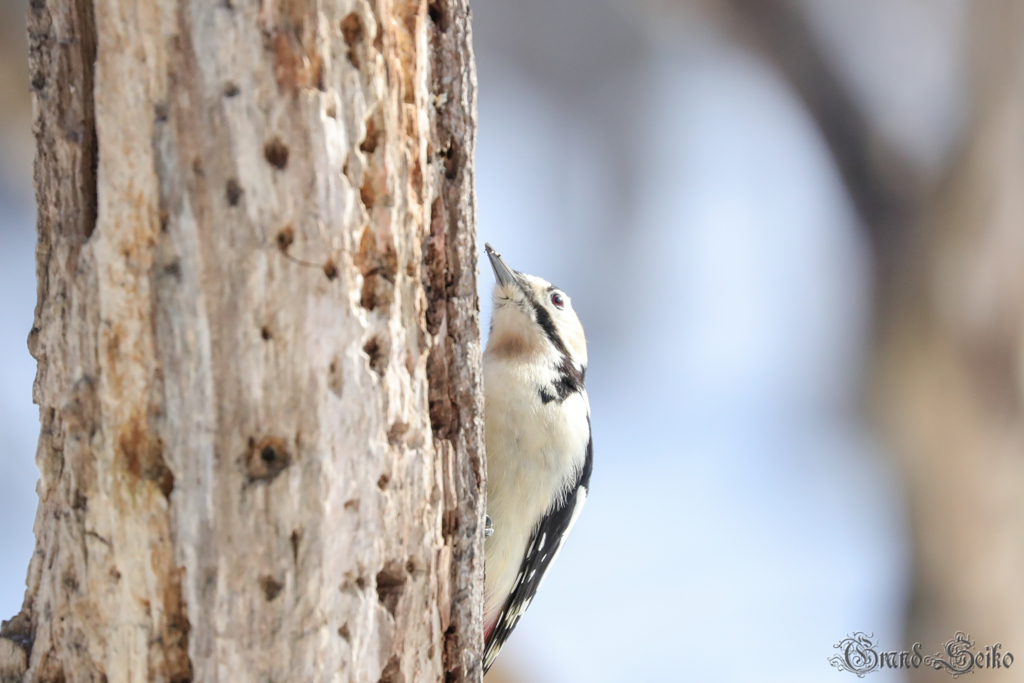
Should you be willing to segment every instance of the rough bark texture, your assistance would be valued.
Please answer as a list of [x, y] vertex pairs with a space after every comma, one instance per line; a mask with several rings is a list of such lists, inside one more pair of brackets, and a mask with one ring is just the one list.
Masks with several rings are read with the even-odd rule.
[[4, 681], [455, 681], [480, 679], [483, 486], [480, 363], [472, 161], [475, 131], [475, 87], [468, 10], [465, 0], [284, 0], [203, 2], [184, 0], [32, 0], [29, 25], [36, 121], [39, 301], [29, 346], [40, 364], [34, 389], [42, 420], [37, 538], [23, 611], [2, 626], [0, 661]]

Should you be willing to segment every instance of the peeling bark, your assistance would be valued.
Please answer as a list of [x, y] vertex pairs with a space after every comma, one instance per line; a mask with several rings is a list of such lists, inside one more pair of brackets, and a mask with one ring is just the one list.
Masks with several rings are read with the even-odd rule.
[[34, 552], [23, 610], [0, 631], [0, 671], [6, 680], [63, 681], [316, 680], [397, 681], [480, 680], [483, 516], [482, 411], [472, 159], [475, 136], [475, 80], [467, 3], [461, 1], [237, 2], [32, 0], [29, 23], [36, 120], [39, 300], [29, 346], [39, 365], [34, 391], [43, 424], [36, 459], [41, 472]]

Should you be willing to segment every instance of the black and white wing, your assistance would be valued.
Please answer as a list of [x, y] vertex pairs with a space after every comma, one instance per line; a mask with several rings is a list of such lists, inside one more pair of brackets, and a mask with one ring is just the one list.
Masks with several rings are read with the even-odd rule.
[[484, 660], [484, 673], [488, 670], [505, 642], [530, 604], [583, 507], [588, 493], [592, 466], [593, 445], [591, 435], [586, 448], [585, 461], [573, 486], [562, 502], [543, 517], [532, 534], [515, 583], [499, 615], [496, 623], [485, 645]]

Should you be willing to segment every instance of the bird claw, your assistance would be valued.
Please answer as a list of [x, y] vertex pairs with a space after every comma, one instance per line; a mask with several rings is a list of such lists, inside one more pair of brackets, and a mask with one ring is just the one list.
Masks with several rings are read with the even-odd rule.
[[485, 515], [485, 525], [484, 534], [485, 538], [489, 538], [494, 533], [494, 529], [492, 520], [489, 515]]

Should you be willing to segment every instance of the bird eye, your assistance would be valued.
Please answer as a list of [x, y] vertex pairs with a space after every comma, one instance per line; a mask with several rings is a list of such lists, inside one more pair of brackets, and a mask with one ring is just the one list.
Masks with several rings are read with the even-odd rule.
[[564, 306], [564, 300], [560, 293], [555, 292], [551, 296], [551, 301], [557, 308], [562, 309]]

